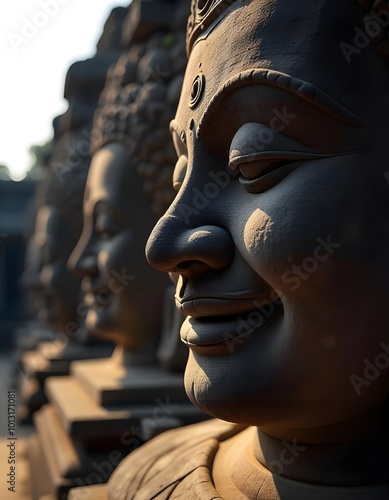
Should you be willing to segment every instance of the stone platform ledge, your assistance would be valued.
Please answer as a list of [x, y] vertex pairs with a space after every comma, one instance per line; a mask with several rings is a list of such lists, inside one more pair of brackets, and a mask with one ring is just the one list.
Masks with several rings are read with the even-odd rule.
[[72, 489], [69, 493], [68, 500], [108, 500], [107, 489], [106, 485], [100, 485], [96, 486], [82, 487]]

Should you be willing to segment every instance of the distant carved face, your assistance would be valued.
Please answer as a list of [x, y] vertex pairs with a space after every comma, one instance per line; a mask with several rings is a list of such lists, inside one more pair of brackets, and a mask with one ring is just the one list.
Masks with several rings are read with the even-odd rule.
[[67, 332], [67, 325], [77, 320], [77, 308], [80, 296], [80, 279], [72, 275], [67, 268], [67, 261], [81, 232], [81, 223], [80, 216], [76, 214], [66, 216], [62, 215], [56, 207], [44, 205], [39, 210], [37, 215], [35, 237], [35, 244], [37, 248], [40, 265], [40, 281], [43, 300], [38, 316], [40, 320], [52, 327], [63, 332]]
[[34, 235], [28, 240], [25, 251], [25, 265], [21, 280], [21, 284], [27, 296], [27, 304], [31, 313], [36, 318], [40, 312], [44, 307], [43, 289], [40, 278], [41, 263], [40, 262], [40, 255], [35, 242], [35, 237]]
[[85, 293], [86, 325], [89, 331], [108, 340], [114, 341], [129, 350], [138, 349], [151, 340], [156, 339], [160, 331], [160, 323], [163, 291], [168, 283], [166, 276], [152, 269], [145, 258], [144, 248], [148, 236], [155, 220], [150, 213], [150, 201], [144, 192], [142, 183], [124, 147], [118, 144], [111, 144], [102, 148], [94, 155], [88, 177], [84, 207], [84, 232], [71, 258], [71, 264], [78, 273], [84, 276], [82, 288]]
[[[389, 167], [388, 70], [370, 45], [348, 64], [340, 47], [341, 41], [353, 41], [355, 25], [362, 25], [363, 13], [354, 1], [322, 0], [316, 2], [237, 1], [225, 18], [203, 34], [192, 51], [172, 132], [179, 159], [173, 176], [178, 196], [154, 230], [147, 245], [148, 259], [155, 267], [180, 276], [176, 291], [177, 303], [188, 316], [181, 329], [181, 338], [191, 349], [184, 382], [190, 399], [209, 414], [226, 420], [257, 425], [276, 436], [280, 429], [329, 425], [380, 412], [389, 392], [389, 369], [381, 368], [389, 354], [381, 343], [389, 344], [389, 317], [386, 311], [389, 301], [389, 187], [384, 174]], [[354, 376], [364, 378], [365, 360], [380, 361], [377, 378], [362, 384]]]

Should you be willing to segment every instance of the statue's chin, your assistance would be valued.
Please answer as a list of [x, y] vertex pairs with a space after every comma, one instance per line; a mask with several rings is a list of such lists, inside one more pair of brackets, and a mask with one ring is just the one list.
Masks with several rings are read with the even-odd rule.
[[228, 389], [224, 391], [219, 380], [210, 380], [207, 375], [192, 356], [190, 354], [184, 378], [185, 389], [188, 397], [193, 404], [211, 417], [218, 418], [226, 421], [240, 423], [239, 410], [234, 410], [234, 400], [240, 398], [238, 394], [234, 395]]
[[193, 404], [205, 413], [211, 417], [234, 423], [239, 423], [251, 425], [251, 421], [245, 421], [240, 413], [240, 408], [230, 399], [222, 399], [210, 388], [206, 389], [197, 387], [193, 380], [185, 376], [185, 388], [188, 397]]
[[209, 416], [233, 423], [263, 427], [271, 425], [275, 421], [286, 424], [296, 419], [301, 421], [301, 407], [289, 399], [284, 400], [280, 395], [276, 386], [271, 378], [253, 379], [249, 371], [244, 371], [239, 363], [234, 362], [223, 365], [222, 358], [199, 357], [190, 352], [184, 378], [185, 388], [188, 397], [193, 404]]

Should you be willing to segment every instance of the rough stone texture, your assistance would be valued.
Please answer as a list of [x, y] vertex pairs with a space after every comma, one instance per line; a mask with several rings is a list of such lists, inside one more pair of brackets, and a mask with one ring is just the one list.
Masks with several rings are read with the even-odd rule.
[[123, 38], [129, 45], [132, 44], [137, 43], [148, 38], [154, 32], [160, 29], [162, 25], [171, 26], [172, 11], [175, 7], [175, 3], [174, 0], [162, 0], [158, 2], [147, 0], [133, 0], [131, 7], [131, 11], [124, 25], [123, 32]]
[[[53, 147], [44, 176], [38, 187], [36, 197], [36, 207], [37, 215], [34, 242], [38, 258], [35, 264], [40, 282], [40, 306], [38, 310], [39, 320], [62, 335], [62, 348], [53, 361], [47, 351], [30, 353], [24, 357], [39, 367], [45, 365], [44, 369], [37, 368], [35, 374], [39, 379], [38, 400], [32, 390], [31, 380], [26, 381], [27, 387], [21, 391], [27, 396], [22, 404], [23, 420], [28, 421], [35, 410], [44, 402], [43, 379], [48, 375], [60, 375], [69, 373], [70, 359], [88, 359], [92, 356], [90, 346], [97, 343], [96, 339], [87, 334], [77, 310], [81, 298], [80, 279], [70, 274], [67, 268], [67, 261], [81, 234], [82, 228], [82, 208], [84, 191], [90, 163], [90, 138], [94, 112], [97, 106], [100, 93], [104, 86], [107, 72], [112, 63], [117, 60], [121, 46], [117, 40], [117, 30], [120, 23], [120, 15], [115, 11], [106, 26], [109, 33], [103, 32], [101, 43], [95, 56], [89, 59], [72, 64], [67, 73], [64, 90], [64, 95], [68, 102], [68, 110], [53, 121]], [[112, 345], [107, 345], [98, 352], [103, 356], [109, 356], [112, 352]], [[30, 379], [34, 377], [34, 370], [28, 362], [24, 369]], [[122, 22], [126, 9], [120, 10]]]
[[[184, 384], [191, 401], [212, 416], [249, 427], [224, 438], [217, 421], [171, 432], [143, 446], [121, 464], [108, 483], [108, 500], [184, 499], [267, 500], [300, 499], [375, 500], [388, 498], [389, 323], [386, 311], [389, 295], [386, 278], [389, 274], [388, 197], [389, 74], [385, 50], [385, 39], [377, 40], [378, 52], [362, 29], [365, 13], [371, 17], [366, 29], [372, 33], [372, 19], [379, 24], [387, 23], [386, 2], [361, 0], [366, 12], [355, 1], [255, 0], [193, 0], [187, 38], [189, 60], [174, 124], [177, 149], [184, 152], [177, 166], [177, 197], [153, 231], [147, 247], [148, 262], [177, 278], [176, 302], [188, 317], [181, 329], [181, 337], [190, 349]], [[204, 205], [182, 216], [194, 205], [194, 192]], [[326, 234], [337, 245], [330, 248], [320, 235]], [[368, 380], [374, 371], [379, 381]], [[325, 260], [318, 256], [326, 246]]]
[[153, 210], [156, 215], [161, 215], [174, 196], [171, 186], [172, 168], [175, 162], [175, 154], [169, 133], [169, 124], [174, 115], [174, 111], [178, 103], [180, 85], [185, 68], [184, 34], [181, 29], [176, 31], [166, 30], [159, 31], [143, 42], [133, 47], [121, 57], [101, 97], [99, 109], [95, 121], [95, 133], [93, 138], [92, 149], [96, 151], [106, 144], [113, 142], [123, 143], [129, 152], [132, 160], [137, 166], [138, 172], [142, 179], [145, 190], [153, 202]]

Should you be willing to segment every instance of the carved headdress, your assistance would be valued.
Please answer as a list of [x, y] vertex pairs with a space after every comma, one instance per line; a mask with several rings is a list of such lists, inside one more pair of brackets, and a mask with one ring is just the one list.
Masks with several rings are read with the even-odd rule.
[[158, 216], [162, 215], [174, 197], [171, 181], [173, 167], [176, 161], [176, 156], [169, 132], [169, 124], [174, 115], [178, 102], [186, 63], [185, 52], [185, 36], [182, 28], [175, 32], [160, 31], [146, 41], [133, 46], [128, 52], [122, 55], [115, 67], [111, 70], [108, 83], [101, 96], [100, 105], [95, 117], [94, 128], [92, 136], [92, 154], [105, 145], [116, 142], [121, 144], [130, 152], [131, 164], [135, 166], [142, 181], [144, 190], [152, 201], [152, 212]]
[[233, 4], [235, 0], [192, 0], [191, 9], [191, 13], [188, 20], [187, 31], [187, 38], [186, 42], [187, 54], [189, 55], [197, 38], [211, 25]]
[[[188, 20], [186, 46], [188, 56], [189, 56], [197, 39], [214, 23], [220, 20], [222, 14], [224, 15], [228, 8], [237, 0], [192, 0], [191, 7], [191, 13]], [[389, 34], [385, 20], [389, 20], [389, 5], [387, 1], [371, 0], [356, 0], [362, 7], [368, 11], [365, 20], [366, 32], [370, 37], [380, 53], [385, 57], [389, 59]], [[378, 23], [380, 28], [377, 28], [377, 19], [380, 14], [382, 23]], [[375, 23], [374, 28], [371, 23]]]

